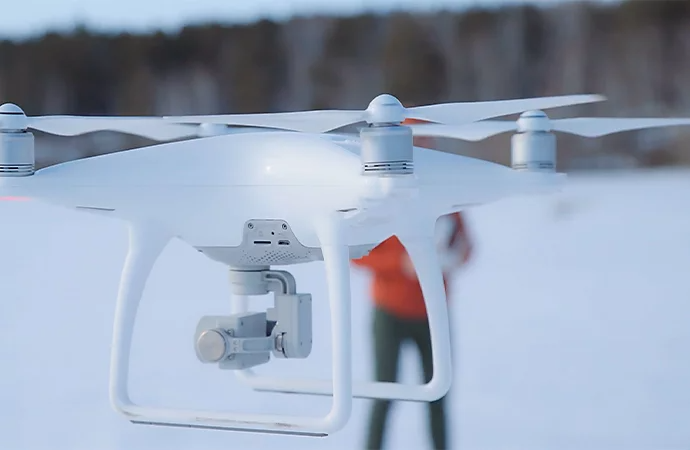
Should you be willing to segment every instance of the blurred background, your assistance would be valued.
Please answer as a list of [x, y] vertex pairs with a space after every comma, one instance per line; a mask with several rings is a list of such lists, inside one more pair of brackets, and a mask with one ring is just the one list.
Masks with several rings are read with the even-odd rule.
[[[378, 93], [389, 92], [410, 104], [601, 92], [609, 98], [608, 102], [549, 111], [551, 117], [591, 114], [615, 116], [689, 116], [690, 108], [690, 2], [681, 0], [579, 1], [548, 0], [527, 2], [502, 0], [397, 2], [341, 0], [326, 3], [307, 0], [238, 2], [153, 0], [147, 2], [83, 0], [60, 1], [30, 0], [3, 7], [0, 34], [0, 101], [18, 103], [28, 114], [155, 115], [269, 112], [318, 108], [364, 108]], [[690, 164], [690, 151], [684, 144], [690, 134], [687, 126], [619, 134], [594, 140], [559, 134], [559, 168], [565, 171], [679, 165]], [[76, 138], [55, 138], [36, 133], [38, 166], [151, 143], [143, 139], [111, 133], [97, 133]], [[509, 133], [480, 143], [439, 140], [440, 149], [509, 164]]]

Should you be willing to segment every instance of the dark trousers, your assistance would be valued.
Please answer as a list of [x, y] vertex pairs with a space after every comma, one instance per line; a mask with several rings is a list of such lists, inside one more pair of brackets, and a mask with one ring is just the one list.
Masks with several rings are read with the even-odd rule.
[[[431, 341], [428, 320], [408, 320], [399, 318], [379, 308], [375, 308], [373, 319], [375, 373], [377, 381], [392, 382], [397, 381], [398, 367], [402, 344], [410, 340], [418, 348], [421, 359], [425, 382], [430, 382], [433, 372]], [[367, 440], [367, 449], [374, 450], [382, 449], [387, 419], [392, 402], [388, 400], [374, 400], [370, 418]], [[447, 429], [444, 397], [436, 401], [428, 403], [428, 424], [435, 450], [442, 450], [447, 449]]]

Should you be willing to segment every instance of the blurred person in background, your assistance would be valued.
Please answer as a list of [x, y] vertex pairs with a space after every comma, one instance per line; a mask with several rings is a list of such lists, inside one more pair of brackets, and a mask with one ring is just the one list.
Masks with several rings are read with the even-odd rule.
[[[352, 261], [355, 266], [368, 270], [372, 276], [371, 294], [374, 305], [373, 317], [374, 363], [376, 381], [397, 382], [399, 360], [403, 344], [409, 341], [414, 344], [419, 352], [425, 382], [429, 382], [433, 374], [432, 354], [430, 332], [424, 299], [415, 269], [405, 248], [395, 235], [376, 246], [368, 255]], [[458, 212], [439, 218], [436, 229], [437, 242], [440, 252], [444, 252], [454, 264], [445, 268], [444, 278], [448, 295], [449, 276], [454, 269], [458, 269], [469, 261], [472, 251], [472, 245], [463, 215]], [[428, 423], [434, 449], [449, 449], [446, 405], [446, 397], [428, 404]], [[367, 433], [367, 449], [382, 449], [387, 421], [391, 405], [390, 400], [374, 400]], [[415, 146], [430, 147], [435, 144], [433, 138], [415, 139]], [[406, 119], [405, 124], [417, 122]]]

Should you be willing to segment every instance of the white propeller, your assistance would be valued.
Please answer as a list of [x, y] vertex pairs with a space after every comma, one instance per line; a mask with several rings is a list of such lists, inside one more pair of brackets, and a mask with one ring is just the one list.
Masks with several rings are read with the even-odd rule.
[[152, 117], [49, 116], [27, 117], [19, 107], [13, 104], [0, 105], [0, 131], [23, 130], [29, 128], [56, 135], [73, 136], [100, 131], [114, 131], [146, 137], [158, 141], [163, 141], [208, 135], [198, 126], [229, 125], [290, 130], [304, 132], [321, 133], [359, 122], [378, 123], [399, 123], [409, 118], [452, 125], [461, 125], [491, 118], [514, 114], [529, 110], [554, 108], [603, 101], [605, 97], [598, 95], [572, 95], [495, 101], [448, 103], [406, 108], [394, 96], [383, 94], [375, 98], [365, 110], [322, 110], [276, 113]]
[[0, 131], [7, 131], [31, 129], [59, 136], [75, 136], [100, 131], [114, 131], [143, 137], [158, 141], [169, 141], [178, 139], [202, 137], [224, 134], [256, 131], [258, 128], [230, 128], [223, 125], [217, 125], [206, 123], [195, 124], [181, 123], [172, 123], [164, 120], [160, 117], [130, 117], [66, 116], [68, 115], [27, 117], [22, 109], [16, 105], [9, 103], [0, 106]]
[[410, 125], [415, 136], [443, 137], [460, 139], [470, 141], [479, 141], [500, 134], [513, 131], [557, 131], [587, 137], [599, 137], [620, 132], [662, 127], [690, 125], [690, 118], [584, 118], [548, 119], [545, 114], [538, 111], [530, 114], [525, 114], [517, 121], [483, 121], [460, 126], [437, 124], [416, 124]]
[[605, 97], [598, 95], [574, 95], [493, 101], [448, 103], [405, 108], [394, 96], [383, 94], [375, 98], [365, 110], [322, 110], [279, 113], [183, 116], [165, 117], [165, 121], [177, 123], [209, 123], [274, 128], [305, 132], [322, 133], [360, 122], [377, 123], [399, 123], [406, 119], [415, 119], [454, 125], [466, 124], [481, 120], [513, 114], [534, 109], [545, 109], [603, 101]]
[[198, 125], [166, 123], [159, 118], [153, 117], [107, 117], [85, 116], [47, 116], [27, 117], [22, 109], [14, 104], [8, 103], [0, 106], [0, 131], [17, 131], [32, 129], [55, 135], [68, 136], [74, 136], [99, 131], [115, 131], [144, 137], [159, 141], [165, 141], [198, 136], [200, 130]]
[[586, 137], [599, 137], [620, 132], [638, 130], [650, 128], [690, 125], [690, 118], [569, 118], [552, 121], [554, 129], [561, 132], [579, 135]]
[[67, 116], [47, 116], [43, 117], [27, 117], [27, 127], [50, 134], [64, 136], [75, 136], [98, 131], [114, 131], [143, 137], [158, 141], [168, 141], [185, 138], [197, 137], [199, 132], [199, 126], [188, 124], [173, 124], [161, 122], [160, 119], [129, 117], [118, 118], [114, 117], [89, 117]]

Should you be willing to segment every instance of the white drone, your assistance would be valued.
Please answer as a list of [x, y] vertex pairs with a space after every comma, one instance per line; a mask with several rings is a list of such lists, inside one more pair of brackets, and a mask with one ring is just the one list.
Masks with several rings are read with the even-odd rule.
[[[404, 108], [394, 96], [378, 95], [364, 111], [309, 111], [286, 113], [181, 117], [85, 117], [63, 116], [29, 117], [13, 103], [0, 106], [0, 196], [28, 198], [126, 220], [130, 225], [130, 245], [119, 288], [112, 346], [110, 396], [113, 407], [133, 423], [317, 436], [326, 436], [343, 428], [350, 418], [353, 397], [430, 402], [448, 393], [452, 379], [449, 329], [442, 272], [433, 236], [438, 217], [515, 195], [531, 195], [559, 191], [565, 177], [555, 171], [555, 140], [550, 129], [590, 136], [649, 127], [690, 124], [690, 119], [569, 119], [549, 122], [540, 110], [605, 100], [596, 94], [468, 103], [453, 103]], [[181, 239], [211, 259], [228, 266], [234, 300], [275, 293], [275, 306], [263, 312], [248, 312], [245, 304], [235, 303], [234, 315], [202, 317], [193, 340], [198, 360], [237, 372], [242, 380], [257, 390], [332, 396], [332, 409], [324, 417], [300, 417], [154, 408], [132, 403], [128, 393], [129, 358], [137, 310], [149, 273], [162, 250], [173, 237]], [[430, 322], [434, 367], [432, 380], [423, 385], [353, 381], [352, 374], [350, 284], [350, 259], [361, 257], [391, 235], [397, 235], [408, 250], [419, 275]], [[332, 328], [332, 380], [261, 378], [251, 368], [277, 358], [307, 358], [312, 348], [311, 295], [297, 292], [295, 278], [287, 271], [270, 268], [320, 260], [326, 265]], [[108, 130], [144, 136], [158, 141], [193, 138], [67, 162], [35, 171], [33, 134], [28, 129], [66, 136]], [[513, 140], [512, 167], [413, 146], [413, 134], [476, 140], [518, 128]], [[359, 136], [328, 132], [364, 121]], [[524, 112], [518, 122], [491, 122], [483, 120]], [[403, 126], [405, 118], [417, 118], [432, 124]], [[261, 127], [230, 134], [227, 125]]]

